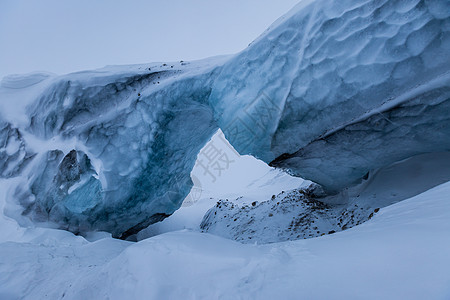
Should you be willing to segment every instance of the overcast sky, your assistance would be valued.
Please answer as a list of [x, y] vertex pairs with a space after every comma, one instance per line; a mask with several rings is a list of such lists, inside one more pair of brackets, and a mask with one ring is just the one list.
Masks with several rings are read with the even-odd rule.
[[124, 1], [102, 0], [0, 0], [0, 78], [8, 74], [36, 71], [48, 71], [60, 74], [114, 64], [129, 64], [162, 61], [192, 60], [218, 55], [235, 53], [243, 49], [272, 23], [296, 4], [300, 0], [167, 0], [163, 1], [149, 0]]

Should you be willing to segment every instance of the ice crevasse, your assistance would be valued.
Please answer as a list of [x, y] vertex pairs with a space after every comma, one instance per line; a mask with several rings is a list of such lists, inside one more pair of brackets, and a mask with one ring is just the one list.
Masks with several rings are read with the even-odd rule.
[[[425, 153], [450, 151], [450, 1], [439, 0], [419, 1], [361, 1], [305, 0], [277, 21], [245, 50], [233, 56], [215, 58], [197, 62], [157, 63], [133, 66], [113, 67], [61, 76], [35, 74], [19, 77], [4, 77], [0, 87], [2, 110], [0, 114], [0, 176], [7, 178], [18, 177], [16, 186], [8, 192], [12, 203], [7, 212], [21, 222], [52, 223], [74, 232], [104, 230], [124, 238], [173, 213], [180, 205], [192, 186], [190, 174], [198, 152], [219, 127], [230, 142], [242, 154], [251, 154], [274, 166], [286, 169], [293, 174], [319, 183], [327, 193], [336, 193], [357, 183], [370, 172], [406, 158]], [[28, 100], [18, 103], [13, 115], [10, 103], [21, 97]]]

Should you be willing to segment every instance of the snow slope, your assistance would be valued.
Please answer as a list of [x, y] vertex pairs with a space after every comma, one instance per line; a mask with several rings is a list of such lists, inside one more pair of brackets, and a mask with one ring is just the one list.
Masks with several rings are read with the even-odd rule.
[[382, 209], [369, 222], [342, 232], [317, 238], [264, 245], [242, 244], [211, 235], [188, 230], [177, 231], [160, 235], [135, 243], [131, 243], [109, 238], [89, 242], [68, 232], [43, 229], [46, 233], [34, 234], [35, 238], [24, 242], [6, 242], [3, 236], [0, 246], [0, 299], [39, 299], [44, 298], [87, 299], [275, 299], [450, 299], [450, 257], [448, 253], [450, 246], [450, 183], [446, 183], [412, 198]]
[[320, 187], [309, 182], [305, 182], [291, 190], [281, 186], [277, 189], [272, 185], [273, 195], [261, 195], [250, 202], [242, 201], [245, 191], [238, 197], [225, 197], [226, 193], [221, 195], [220, 199], [205, 215], [200, 226], [203, 231], [245, 243], [269, 243], [309, 238], [330, 234], [351, 228], [365, 222], [373, 217], [380, 209], [409, 198], [428, 190], [440, 184], [450, 181], [450, 153], [432, 153], [413, 157], [378, 170], [359, 185], [345, 190], [334, 196], [321, 195]]
[[[138, 242], [134, 243], [111, 238], [109, 234], [99, 232], [84, 238], [62, 230], [35, 227], [31, 224], [26, 228], [19, 226], [15, 220], [2, 215], [0, 221], [0, 299], [209, 299], [448, 299], [450, 295], [450, 255], [450, 181], [404, 201], [404, 196], [430, 187], [427, 178], [434, 175], [444, 180], [448, 174], [437, 172], [438, 167], [448, 163], [448, 157], [444, 156], [407, 161], [397, 167], [392, 166], [368, 181], [368, 185], [359, 191], [362, 198], [371, 199], [370, 205], [388, 204], [403, 199], [398, 203], [382, 208], [369, 221], [347, 230], [319, 237], [261, 245], [262, 237], [274, 238], [264, 232], [250, 243], [244, 244], [202, 232], [199, 225], [205, 212], [226, 195], [230, 199], [237, 194], [241, 195], [235, 204], [251, 206], [252, 202], [271, 198], [271, 194], [309, 184], [273, 169], [249, 156], [233, 157], [235, 161], [214, 183], [201, 166], [196, 165], [192, 173], [196, 187], [202, 190], [201, 196], [194, 196], [174, 214], [160, 223], [154, 224], [137, 235]], [[16, 179], [0, 180], [0, 190], [5, 190]], [[210, 142], [218, 147], [222, 136], [219, 131]], [[7, 195], [2, 193], [0, 197], [0, 209], [4, 208]], [[231, 156], [234, 150], [225, 145], [221, 149]], [[281, 213], [273, 211], [276, 217], [287, 217]], [[265, 219], [257, 217], [260, 226]], [[215, 193], [215, 186], [223, 187]]]
[[[84, 238], [62, 230], [35, 227], [32, 223], [23, 228], [2, 213], [0, 222], [0, 299], [217, 299], [447, 299], [450, 295], [449, 257], [450, 242], [450, 181], [412, 198], [381, 209], [368, 222], [344, 231], [320, 237], [262, 245], [257, 242], [268, 242], [257, 236], [254, 243], [243, 244], [202, 232], [199, 226], [204, 213], [223, 197], [233, 198], [240, 194], [237, 204], [251, 206], [252, 202], [270, 199], [271, 195], [307, 184], [300, 179], [282, 173], [249, 156], [233, 156], [233, 149], [222, 142], [220, 131], [209, 141], [235, 160], [214, 183], [198, 162], [204, 157], [201, 150], [192, 174], [196, 187], [201, 189], [200, 196], [191, 195], [183, 206], [170, 217], [139, 233], [136, 238], [141, 241], [134, 243], [113, 239], [109, 234], [99, 232]], [[372, 200], [369, 205], [390, 204], [420, 190], [420, 186], [426, 190], [437, 180], [426, 180], [433, 175], [443, 180], [449, 177], [444, 168], [449, 157], [444, 155], [430, 159], [419, 158], [384, 170], [380, 176], [368, 180], [369, 184], [359, 191], [363, 198]], [[0, 191], [4, 190], [20, 178], [0, 179]], [[0, 210], [4, 208], [9, 195], [0, 193]], [[265, 219], [259, 218], [260, 226]], [[280, 213], [278, 217], [287, 217]]]

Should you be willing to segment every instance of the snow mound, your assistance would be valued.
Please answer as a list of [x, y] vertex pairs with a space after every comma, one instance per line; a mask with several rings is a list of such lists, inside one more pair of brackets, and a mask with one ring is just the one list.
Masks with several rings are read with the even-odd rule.
[[244, 243], [255, 243], [262, 244], [317, 237], [341, 231], [363, 223], [373, 217], [374, 213], [378, 212], [379, 208], [372, 209], [366, 202], [360, 206], [354, 204], [350, 207], [342, 205], [330, 205], [316, 199], [312, 194], [312, 190], [300, 189], [281, 193], [276, 196], [274, 194], [271, 199], [259, 203], [255, 201], [249, 205], [240, 205], [236, 203], [239, 199], [234, 201], [224, 200], [218, 201], [215, 207], [211, 208], [205, 215], [200, 227], [205, 232], [217, 235]]
[[301, 239], [308, 239], [345, 230], [361, 224], [371, 219], [380, 209], [399, 202], [426, 191], [440, 184], [450, 181], [450, 152], [431, 153], [410, 158], [383, 168], [363, 181], [360, 185], [347, 189], [336, 195], [331, 196], [324, 193], [320, 186], [314, 184], [291, 190], [279, 187], [278, 191], [284, 190], [277, 195], [263, 195], [249, 202], [242, 200], [248, 192], [233, 200], [221, 198], [204, 216], [199, 227], [203, 231], [245, 243], [270, 243]]
[[37, 72], [23, 75], [18, 74], [5, 76], [0, 82], [0, 86], [3, 88], [14, 89], [20, 89], [27, 88], [31, 86], [35, 85], [47, 79], [53, 75], [53, 74], [45, 72]]
[[136, 243], [131, 243], [109, 238], [90, 242], [66, 232], [47, 230], [47, 235], [40, 235], [26, 242], [0, 242], [0, 299], [11, 299], [61, 298], [68, 299], [212, 299], [296, 299], [300, 298], [313, 299], [446, 299], [450, 296], [449, 251], [450, 243], [450, 200], [450, 183], [446, 183], [424, 193], [381, 210], [369, 221], [359, 226], [337, 233], [317, 238], [264, 245], [242, 244], [212, 235], [184, 230], [164, 234]]

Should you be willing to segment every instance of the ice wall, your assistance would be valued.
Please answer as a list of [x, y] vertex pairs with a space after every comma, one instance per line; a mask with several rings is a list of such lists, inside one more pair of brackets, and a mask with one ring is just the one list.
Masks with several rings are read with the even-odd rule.
[[[142, 66], [107, 68], [103, 70], [71, 74], [55, 78], [33, 103], [25, 109], [30, 123], [18, 131], [25, 136], [25, 148], [35, 156], [27, 172], [23, 174], [26, 178], [17, 188], [13, 195], [25, 209], [24, 214], [35, 222], [42, 223], [50, 222], [74, 232], [101, 230], [112, 232], [114, 236], [126, 237], [171, 214], [179, 207], [192, 186], [190, 174], [200, 149], [217, 129], [213, 117], [213, 113], [207, 102], [216, 66], [221, 64], [218, 60], [197, 63], [155, 64]], [[16, 157], [23, 157], [27, 155], [11, 127], [5, 127], [1, 134], [6, 136], [7, 149], [17, 147], [6, 160], [7, 167], [3, 173], [8, 172]]]
[[368, 172], [381, 166], [419, 153], [450, 150], [450, 125], [448, 116], [450, 57], [450, 1], [420, 1], [416, 0], [398, 1], [371, 1], [363, 0], [341, 1], [303, 1], [287, 15], [279, 20], [265, 33], [224, 67], [214, 84], [210, 100], [220, 118], [219, 124], [228, 140], [241, 153], [254, 155], [275, 166], [286, 168], [294, 174], [320, 183], [330, 192], [336, 192], [358, 181]]

